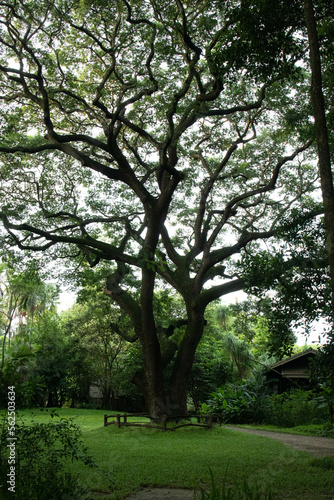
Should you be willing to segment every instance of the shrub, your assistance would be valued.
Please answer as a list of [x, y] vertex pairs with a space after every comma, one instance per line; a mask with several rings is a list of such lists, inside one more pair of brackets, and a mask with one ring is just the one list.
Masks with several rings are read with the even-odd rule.
[[274, 395], [269, 398], [267, 410], [265, 418], [265, 422], [269, 424], [281, 427], [291, 427], [319, 422], [324, 418], [315, 400], [313, 391], [307, 391], [297, 389], [278, 395]]
[[[82, 497], [83, 491], [78, 482], [78, 477], [71, 473], [66, 466], [67, 461], [80, 461], [91, 467], [95, 467], [93, 460], [87, 455], [87, 450], [83, 445], [80, 438], [81, 434], [79, 427], [70, 420], [62, 419], [45, 423], [28, 425], [16, 420], [15, 431], [15, 453], [10, 454], [8, 443], [13, 443], [9, 434], [9, 424], [4, 416], [0, 439], [0, 496], [3, 500], [15, 498], [21, 498], [27, 500], [63, 500], [78, 499]], [[15, 497], [9, 489], [8, 478], [11, 463], [15, 469], [13, 474], [14, 480]], [[55, 416], [54, 412], [51, 416]]]
[[42, 396], [45, 391], [45, 387], [40, 376], [29, 377], [25, 380], [22, 379], [22, 375], [20, 374], [19, 365], [14, 362], [7, 362], [2, 372], [0, 372], [0, 408], [7, 408], [7, 400], [8, 386], [14, 385], [16, 389], [16, 407], [23, 408], [32, 406], [36, 404], [36, 398], [42, 399]]
[[227, 384], [210, 395], [211, 399], [207, 401], [207, 403], [202, 405], [202, 411], [205, 413], [218, 413], [222, 415], [224, 423], [239, 423], [251, 420], [252, 409], [252, 405], [255, 401], [255, 395], [243, 386], [236, 386], [231, 384]]
[[222, 415], [224, 423], [264, 423], [281, 427], [292, 427], [310, 424], [322, 424], [328, 421], [328, 405], [323, 400], [322, 393], [317, 394], [313, 391], [307, 391], [299, 389], [295, 389], [278, 395], [269, 395], [265, 381], [260, 377], [254, 377], [245, 383], [240, 385], [227, 384], [220, 388], [215, 392], [210, 394], [210, 399], [201, 408], [202, 413], [217, 413]]
[[209, 413], [218, 413], [222, 415], [224, 423], [262, 423], [267, 410], [268, 398], [268, 389], [266, 380], [260, 372], [256, 372], [248, 381], [242, 384], [226, 384], [220, 388], [215, 392], [210, 394], [210, 398], [207, 403], [202, 405], [202, 412]]
[[257, 372], [242, 386], [249, 392], [253, 395], [252, 401], [248, 411], [248, 422], [255, 423], [262, 423], [264, 420], [268, 405], [268, 401], [270, 396], [268, 391], [272, 392], [271, 391], [268, 386], [268, 382], [261, 372]]
[[319, 437], [323, 437], [334, 438], [334, 430], [330, 424], [326, 424], [326, 422], [319, 430], [319, 428], [313, 431], [313, 433], [311, 429], [311, 434], [313, 434]]

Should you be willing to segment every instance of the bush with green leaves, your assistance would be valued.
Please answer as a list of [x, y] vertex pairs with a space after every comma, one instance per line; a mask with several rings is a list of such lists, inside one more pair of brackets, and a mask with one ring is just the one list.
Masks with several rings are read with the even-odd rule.
[[[15, 494], [8, 489], [10, 462], [13, 463], [13, 458], [9, 459], [10, 451], [7, 443], [13, 443], [10, 439], [7, 419], [5, 415], [2, 425], [0, 439], [0, 497], [4, 500], [15, 498], [29, 500], [69, 500], [83, 498], [84, 492], [79, 484], [78, 477], [70, 471], [68, 465], [74, 461], [79, 461], [90, 467], [96, 467], [91, 457], [87, 453], [87, 449], [82, 445], [80, 428], [70, 419], [61, 419], [39, 424], [32, 423], [31, 426], [16, 419], [15, 432], [15, 474]], [[57, 416], [52, 412], [51, 417]]]
[[263, 423], [280, 427], [291, 427], [312, 424], [323, 424], [328, 421], [328, 405], [324, 403], [322, 393], [317, 393], [299, 389], [295, 389], [279, 394], [270, 395], [265, 381], [262, 376], [253, 377], [244, 384], [235, 385], [231, 384], [226, 384], [215, 392], [210, 394], [210, 399], [201, 407], [202, 413], [216, 413], [222, 415], [223, 423]]
[[249, 421], [251, 420], [252, 410], [252, 406], [255, 402], [255, 394], [247, 389], [245, 386], [239, 386], [231, 384], [226, 384], [215, 392], [210, 394], [211, 398], [207, 402], [202, 405], [202, 412], [207, 413], [216, 413], [221, 414], [225, 423], [239, 423]]
[[216, 413], [221, 414], [225, 423], [262, 423], [265, 417], [267, 410], [269, 394], [266, 381], [261, 372], [255, 373], [249, 380], [241, 384], [233, 384], [229, 383], [224, 385], [215, 392], [210, 394], [210, 398], [206, 403], [202, 405], [202, 412], [207, 413]]
[[296, 389], [280, 394], [271, 396], [268, 400], [268, 405], [265, 419], [265, 423], [282, 427], [291, 427], [308, 424], [325, 422], [326, 418], [324, 410], [320, 408], [317, 402], [316, 397], [313, 391], [308, 391], [297, 389]]

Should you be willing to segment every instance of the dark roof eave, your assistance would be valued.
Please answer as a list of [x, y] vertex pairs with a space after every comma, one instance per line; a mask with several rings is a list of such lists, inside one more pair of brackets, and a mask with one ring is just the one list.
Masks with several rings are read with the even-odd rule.
[[269, 366], [269, 369], [274, 369], [278, 367], [286, 364], [297, 359], [301, 358], [305, 356], [315, 356], [317, 353], [317, 351], [312, 348], [309, 348], [309, 349], [300, 353], [298, 353], [288, 358], [283, 359], [276, 363]]

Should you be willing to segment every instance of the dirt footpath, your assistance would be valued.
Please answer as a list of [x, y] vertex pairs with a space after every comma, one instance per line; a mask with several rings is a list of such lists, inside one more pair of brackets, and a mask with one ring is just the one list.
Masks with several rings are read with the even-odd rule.
[[334, 439], [314, 436], [307, 436], [283, 433], [260, 430], [247, 429], [238, 427], [226, 426], [227, 429], [236, 430], [234, 431], [249, 433], [278, 440], [289, 446], [297, 450], [309, 452], [315, 456], [320, 457], [334, 455]]

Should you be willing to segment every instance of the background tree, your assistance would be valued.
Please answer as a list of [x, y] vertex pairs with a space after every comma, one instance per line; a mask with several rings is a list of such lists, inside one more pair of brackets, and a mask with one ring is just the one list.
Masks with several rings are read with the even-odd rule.
[[[57, 333], [50, 322], [51, 315], [55, 316], [55, 305], [58, 293], [57, 288], [43, 282], [34, 266], [18, 272], [12, 267], [8, 265], [3, 265], [1, 288], [3, 292], [3, 312], [6, 316], [5, 327], [2, 342], [2, 359], [0, 375], [1, 401], [5, 395], [8, 385], [15, 385], [17, 389], [17, 404], [23, 406], [43, 400], [45, 381], [37, 371], [37, 366], [41, 360], [45, 364], [43, 349], [39, 360], [38, 353], [38, 333], [42, 328], [44, 332], [49, 330], [49, 335], [53, 336]], [[56, 345], [58, 341], [56, 336], [53, 340]]]
[[[125, 330], [124, 321], [121, 325], [119, 310], [115, 307], [110, 309], [110, 300], [101, 292], [95, 296], [91, 296], [89, 300], [80, 304], [76, 304], [62, 315], [63, 327], [70, 339], [72, 356], [71, 380], [72, 386], [71, 395], [72, 403], [87, 401], [91, 382], [96, 384], [102, 393], [102, 407], [115, 409], [119, 395], [124, 393], [124, 388], [129, 386], [132, 377], [136, 369], [136, 363], [132, 368], [131, 373], [126, 367], [128, 355], [127, 351], [131, 348], [131, 344], [125, 341], [117, 332]], [[131, 388], [127, 391], [131, 393]]]
[[329, 262], [331, 289], [331, 328], [327, 340], [327, 344], [321, 348], [316, 363], [316, 369], [318, 377], [322, 384], [323, 395], [329, 405], [330, 425], [333, 426], [334, 416], [333, 395], [334, 391], [333, 382], [334, 348], [334, 242], [334, 196], [333, 179], [331, 167], [331, 159], [333, 159], [333, 144], [329, 137], [329, 127], [333, 125], [333, 69], [332, 64], [334, 33], [334, 8], [331, 2], [323, 1], [314, 3], [310, 0], [304, 0], [304, 12], [309, 44], [309, 55], [312, 78], [310, 91], [311, 95], [315, 125], [315, 133], [318, 149], [319, 166], [324, 212], [324, 218], [326, 233], [326, 239]]
[[0, 322], [2, 342], [1, 359], [1, 371], [3, 370], [4, 364], [6, 342], [8, 338], [9, 343], [10, 341], [11, 331], [13, 327], [14, 318], [17, 312], [19, 296], [16, 296], [15, 291], [15, 287], [12, 288], [8, 278], [8, 271], [5, 266], [1, 265], [1, 300], [0, 304], [1, 310]]
[[[75, 266], [84, 259], [93, 267], [104, 261], [111, 263], [104, 292], [130, 316], [133, 329], [132, 342], [139, 342], [143, 357], [143, 367], [134, 380], [145, 396], [151, 418], [160, 419], [171, 413], [185, 413], [188, 383], [196, 350], [203, 333], [205, 308], [222, 295], [244, 288], [244, 281], [232, 269], [233, 258], [253, 242], [268, 240], [277, 234], [282, 216], [294, 206], [301, 210], [317, 184], [312, 162], [311, 142], [285, 129], [284, 115], [294, 104], [292, 85], [303, 75], [294, 65], [304, 52], [303, 41], [294, 36], [290, 16], [286, 15], [283, 24], [265, 27], [264, 33], [279, 39], [264, 53], [253, 37], [252, 50], [245, 50], [243, 28], [247, 15], [257, 11], [248, 2], [222, 3], [143, 0], [139, 2], [122, 0], [106, 5], [54, 0], [50, 2], [11, 2], [1, 5], [0, 45], [1, 97], [1, 217], [5, 231], [4, 246], [31, 252], [46, 252], [54, 259], [67, 257]], [[177, 321], [160, 329], [154, 308], [154, 291], [158, 288], [176, 291], [182, 297], [187, 323], [182, 337], [177, 334]]]
[[[332, 216], [334, 202], [332, 176], [330, 164], [333, 153], [331, 135], [327, 130], [333, 129], [333, 66], [331, 62], [333, 58], [333, 3], [326, 0], [314, 1], [305, 0], [304, 2], [290, 2], [288, 10], [283, 2], [259, 2], [255, 5], [251, 2], [245, 1], [235, 7], [236, 15], [239, 19], [243, 37], [237, 45], [239, 52], [243, 52], [242, 58], [233, 64], [246, 64], [250, 57], [256, 58], [261, 50], [261, 36], [256, 36], [256, 32], [266, 34], [270, 44], [280, 43], [281, 51], [285, 50], [286, 42], [294, 44], [289, 37], [283, 41], [285, 29], [290, 25], [290, 37], [298, 30], [300, 43], [299, 48], [305, 51], [304, 68], [311, 67], [311, 77], [299, 82], [295, 87], [295, 107], [286, 110], [286, 118], [293, 133], [297, 132], [302, 137], [314, 137], [317, 142], [319, 165], [323, 198], [322, 210], [326, 211], [325, 220], [328, 256], [332, 252], [331, 234], [333, 225], [330, 221]], [[258, 71], [262, 74], [272, 68], [273, 62], [271, 58], [275, 51], [268, 50], [262, 59], [256, 59], [252, 71]], [[292, 300], [289, 313], [295, 316], [294, 307], [301, 312], [301, 302], [306, 306], [305, 295], [302, 285], [296, 293], [290, 295]], [[320, 266], [324, 273], [324, 282], [333, 283], [324, 263]], [[319, 301], [315, 296], [314, 306], [319, 315]], [[228, 52], [233, 56], [231, 47], [226, 44], [224, 55]], [[324, 307], [325, 315], [330, 314], [325, 300]], [[300, 225], [299, 216], [296, 211], [296, 226]], [[309, 116], [315, 116], [315, 126], [310, 121]], [[287, 318], [282, 313], [281, 322], [287, 322]], [[290, 287], [290, 294], [293, 288], [297, 290], [295, 278], [294, 285]], [[266, 68], [258, 65], [260, 60], [260, 65], [267, 61]], [[323, 256], [323, 252], [319, 244], [319, 253]], [[307, 284], [308, 295], [310, 296], [310, 286]], [[311, 300], [307, 306], [309, 315]], [[251, 47], [251, 50], [244, 50], [247, 45]], [[298, 295], [303, 296], [302, 300], [298, 301]], [[293, 241], [293, 231], [289, 232]], [[271, 246], [271, 254], [276, 250]], [[283, 56], [279, 62], [285, 61]], [[313, 264], [309, 261], [308, 268]], [[303, 284], [307, 283], [307, 276]]]
[[2, 355], [1, 368], [3, 370], [6, 341], [10, 344], [10, 339], [23, 323], [23, 318], [33, 320], [34, 316], [36, 310], [42, 310], [46, 307], [54, 304], [58, 293], [57, 288], [49, 284], [43, 282], [34, 266], [29, 266], [21, 272], [17, 272], [11, 265], [1, 264], [0, 271], [0, 285], [1, 307], [0, 314], [3, 334], [2, 343]]
[[66, 338], [60, 324], [59, 318], [55, 313], [51, 314], [43, 315], [35, 326], [35, 348], [34, 352], [35, 362], [35, 368], [34, 373], [43, 383], [45, 388], [44, 393], [44, 399], [40, 398], [39, 403], [41, 404], [45, 402], [49, 407], [61, 406], [69, 397], [69, 379], [74, 353], [70, 346], [70, 339]]
[[[323, 91], [321, 57], [315, 14], [312, 0], [304, 0], [304, 8], [305, 20], [309, 43], [309, 50], [311, 71], [312, 77], [310, 90], [313, 107], [313, 111], [315, 123], [315, 132], [318, 148], [319, 168], [323, 201], [327, 246], [329, 261], [332, 291], [332, 319], [334, 322], [334, 191], [331, 164], [331, 156], [326, 117], [326, 109]], [[325, 2], [320, 2], [320, 11], [333, 23], [334, 7]], [[334, 40], [333, 35], [331, 40], [332, 44]]]
[[[247, 289], [260, 300], [257, 306], [268, 320], [270, 352], [280, 357], [290, 352], [295, 342], [293, 331], [297, 328], [302, 329], [306, 336], [311, 333], [313, 322], [320, 320], [325, 324], [331, 316], [331, 289], [327, 250], [325, 242], [325, 231], [323, 220], [319, 217], [306, 221], [303, 213], [293, 213], [286, 219], [283, 239], [273, 245], [269, 250], [258, 252], [256, 248], [243, 254], [240, 265]], [[289, 268], [285, 267], [287, 260], [292, 264]]]

